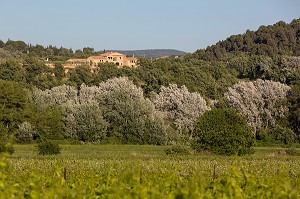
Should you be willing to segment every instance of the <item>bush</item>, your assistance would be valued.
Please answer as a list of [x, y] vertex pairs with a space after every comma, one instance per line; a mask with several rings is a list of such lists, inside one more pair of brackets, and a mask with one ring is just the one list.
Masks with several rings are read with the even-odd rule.
[[166, 155], [190, 155], [192, 154], [192, 150], [187, 146], [184, 146], [179, 145], [175, 146], [172, 146], [165, 149], [164, 151]]
[[0, 140], [3, 140], [7, 139], [7, 133], [8, 135], [7, 129], [7, 127], [6, 129], [4, 125], [0, 120]]
[[285, 153], [290, 156], [300, 156], [300, 150], [298, 150], [295, 148], [289, 148], [285, 150]]
[[13, 145], [9, 143], [1, 142], [0, 143], [0, 150], [1, 154], [3, 152], [9, 152], [7, 153], [13, 154], [15, 150], [14, 149]]
[[279, 126], [280, 125], [276, 125], [275, 127], [268, 129], [266, 129], [257, 133], [256, 136], [258, 143], [263, 146], [283, 146], [283, 147], [287, 146], [291, 146], [291, 145], [296, 143], [297, 139], [297, 137], [291, 129]]
[[196, 137], [192, 145], [195, 150], [200, 151], [209, 151], [215, 154], [222, 155], [241, 155], [253, 153], [252, 145], [254, 141], [254, 137], [251, 131], [250, 127], [248, 127], [244, 118], [232, 110], [213, 109], [212, 111], [207, 112], [197, 121], [195, 129], [195, 133]]
[[41, 155], [53, 155], [60, 154], [60, 151], [61, 149], [58, 144], [54, 143], [50, 141], [46, 141], [39, 143], [37, 146], [38, 150], [38, 154]]

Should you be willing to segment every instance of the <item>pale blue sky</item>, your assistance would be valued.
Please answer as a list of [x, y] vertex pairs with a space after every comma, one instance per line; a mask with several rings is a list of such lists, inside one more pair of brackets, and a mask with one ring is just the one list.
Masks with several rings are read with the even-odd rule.
[[86, 46], [93, 47], [97, 50], [110, 49], [129, 50], [162, 48], [183, 50], [189, 52], [193, 52], [200, 48], [204, 48], [226, 38], [230, 35], [244, 33], [247, 29], [255, 30], [261, 25], [270, 25], [282, 20], [288, 23], [295, 18], [300, 18], [300, 0], [205, 0], [113, 0], [32, 0], [0, 0], [0, 39], [6, 42], [8, 38], [14, 40], [22, 40], [28, 43], [39, 44], [46, 46], [50, 44], [74, 49], [81, 49]]

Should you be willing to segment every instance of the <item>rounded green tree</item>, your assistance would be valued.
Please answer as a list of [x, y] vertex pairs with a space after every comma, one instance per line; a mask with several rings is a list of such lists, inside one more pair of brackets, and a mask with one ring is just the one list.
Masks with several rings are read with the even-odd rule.
[[196, 123], [195, 132], [195, 140], [192, 147], [198, 151], [209, 151], [215, 154], [222, 155], [241, 155], [253, 153], [252, 145], [254, 140], [254, 137], [251, 131], [251, 128], [247, 126], [246, 120], [241, 116], [232, 110], [214, 109], [207, 112], [201, 117], [200, 117]]
[[60, 146], [56, 143], [54, 143], [51, 141], [43, 141], [39, 143], [38, 142], [37, 148], [39, 156], [40, 155], [53, 155], [60, 154], [60, 150], [61, 150]]

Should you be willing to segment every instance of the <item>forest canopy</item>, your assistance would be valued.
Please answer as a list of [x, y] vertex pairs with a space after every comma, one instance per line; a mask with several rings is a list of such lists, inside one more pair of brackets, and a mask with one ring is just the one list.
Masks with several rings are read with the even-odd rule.
[[[101, 53], [89, 47], [74, 51], [63, 47], [32, 45], [22, 41], [0, 41], [0, 93], [1, 97], [0, 130], [1, 139], [6, 139], [13, 134], [18, 143], [29, 143], [39, 139], [60, 140], [62, 139], [85, 142], [137, 144], [189, 144], [195, 137], [195, 122], [211, 109], [223, 109], [235, 111], [239, 116], [245, 118], [247, 128], [251, 129], [252, 135], [261, 143], [273, 140], [277, 145], [300, 141], [299, 122], [300, 48], [300, 19], [296, 19], [289, 23], [281, 21], [273, 25], [259, 27], [256, 31], [247, 30], [244, 34], [230, 36], [225, 40], [208, 47], [186, 55], [153, 60], [145, 58], [139, 58], [139, 68], [119, 67], [111, 63], [100, 63], [92, 72], [88, 65], [81, 65], [70, 71], [66, 72], [63, 65], [69, 58], [84, 58]], [[50, 60], [54, 63], [54, 67], [49, 67], [45, 64]]]

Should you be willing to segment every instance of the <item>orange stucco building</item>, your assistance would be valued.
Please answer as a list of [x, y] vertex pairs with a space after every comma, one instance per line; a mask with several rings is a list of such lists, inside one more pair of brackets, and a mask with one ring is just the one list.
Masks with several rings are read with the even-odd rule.
[[109, 52], [107, 53], [101, 54], [97, 56], [91, 56], [86, 59], [70, 59], [64, 64], [63, 65], [66, 72], [70, 71], [69, 70], [81, 65], [86, 65], [90, 67], [92, 71], [97, 67], [99, 63], [104, 63], [108, 62], [109, 63], [113, 63], [119, 67], [124, 67], [126, 66], [132, 68], [136, 68], [138, 65], [138, 59], [133, 57], [127, 57], [123, 54], [115, 52]]

